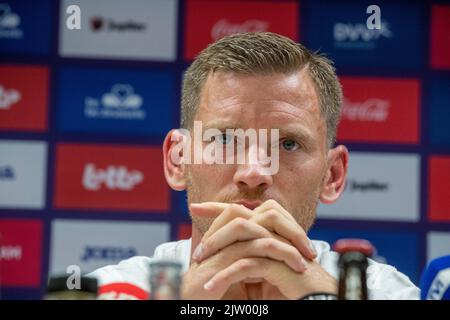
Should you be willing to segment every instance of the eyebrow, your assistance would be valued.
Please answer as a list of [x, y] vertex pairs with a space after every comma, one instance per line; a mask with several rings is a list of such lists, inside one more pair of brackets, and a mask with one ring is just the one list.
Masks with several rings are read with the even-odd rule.
[[303, 127], [295, 126], [288, 127], [290, 126], [286, 127], [283, 127], [279, 128], [280, 132], [280, 136], [285, 136], [295, 138], [307, 144], [310, 144], [315, 143], [315, 139], [309, 130]]
[[[279, 129], [280, 137], [283, 136], [297, 139], [302, 142], [308, 145], [314, 144], [316, 141], [311, 132], [306, 128], [302, 126], [286, 126], [288, 127], [268, 128], [260, 128], [263, 129], [269, 129], [269, 133], [271, 129]], [[239, 128], [236, 123], [232, 123], [227, 121], [220, 120], [218, 121], [211, 121], [210, 123], [203, 125], [203, 130], [214, 129], [224, 130], [227, 129], [235, 129]]]

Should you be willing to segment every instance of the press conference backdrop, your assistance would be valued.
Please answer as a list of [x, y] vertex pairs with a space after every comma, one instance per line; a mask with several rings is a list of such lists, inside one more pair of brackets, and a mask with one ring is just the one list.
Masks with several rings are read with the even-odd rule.
[[[184, 194], [171, 191], [165, 182], [162, 169], [162, 143], [165, 133], [179, 124], [181, 75], [197, 53], [209, 43], [228, 34], [250, 31], [270, 31], [280, 33], [326, 54], [335, 61], [345, 97], [338, 140], [350, 148], [349, 180], [343, 196], [336, 204], [318, 207], [318, 219], [310, 237], [330, 241], [343, 237], [362, 237], [371, 240], [378, 249], [377, 259], [394, 265], [417, 284], [423, 267], [433, 257], [450, 253], [450, 2], [400, 1], [375, 2], [381, 9], [381, 30], [368, 30], [366, 8], [374, 1], [193, 1], [157, 0], [0, 1], [0, 259], [1, 298], [40, 298], [49, 273], [65, 272], [68, 265], [79, 265], [84, 273], [135, 255], [151, 255], [157, 243], [189, 237], [190, 229]], [[77, 4], [81, 10], [81, 30], [69, 30], [66, 26], [68, 5]]]

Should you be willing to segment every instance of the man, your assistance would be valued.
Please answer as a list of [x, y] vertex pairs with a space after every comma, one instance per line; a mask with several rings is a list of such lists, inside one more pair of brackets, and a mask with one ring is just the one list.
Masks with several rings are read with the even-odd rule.
[[[164, 244], [157, 248], [152, 258], [136, 257], [95, 271], [92, 275], [98, 277], [101, 286], [116, 282], [127, 282], [148, 292], [148, 264], [152, 259], [177, 258], [183, 263], [183, 284], [181, 294], [184, 299], [300, 299], [318, 292], [331, 295], [337, 292], [337, 253], [331, 251], [327, 243], [308, 239], [307, 234], [314, 222], [318, 203], [330, 204], [336, 201], [343, 192], [347, 175], [348, 151], [343, 145], [334, 146], [342, 101], [341, 87], [330, 61], [285, 37], [271, 33], [245, 33], [222, 38], [201, 52], [186, 72], [183, 84], [182, 98], [181, 125], [185, 130], [173, 130], [168, 133], [163, 145], [165, 178], [173, 190], [187, 190], [190, 215], [192, 219], [192, 239]], [[368, 280], [371, 299], [417, 299], [420, 292], [407, 278], [393, 267], [370, 261]], [[217, 134], [209, 138], [216, 148], [211, 157], [224, 148], [225, 159], [237, 160], [234, 153], [238, 144], [244, 144], [245, 159], [258, 159], [254, 161], [231, 162], [192, 161], [191, 156], [206, 144], [190, 144], [188, 149], [178, 147], [193, 137], [194, 123], [200, 123], [204, 129], [214, 129]], [[237, 141], [237, 136], [229, 133], [229, 129], [256, 130], [277, 130], [278, 140], [270, 139], [270, 151], [261, 143], [265, 132], [256, 142], [245, 136], [243, 141]], [[261, 154], [276, 154], [276, 172], [267, 172], [267, 162], [259, 161]]]

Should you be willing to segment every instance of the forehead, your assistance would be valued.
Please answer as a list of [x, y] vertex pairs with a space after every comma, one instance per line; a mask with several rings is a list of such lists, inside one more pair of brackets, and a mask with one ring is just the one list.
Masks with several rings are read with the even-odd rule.
[[321, 130], [324, 124], [324, 120], [320, 111], [319, 103], [314, 84], [306, 69], [289, 74], [243, 75], [222, 72], [210, 73], [202, 89], [199, 106], [196, 118], [205, 122], [228, 123], [232, 126], [243, 128], [255, 126], [270, 128], [280, 127], [286, 124], [294, 124], [309, 126], [311, 130]]

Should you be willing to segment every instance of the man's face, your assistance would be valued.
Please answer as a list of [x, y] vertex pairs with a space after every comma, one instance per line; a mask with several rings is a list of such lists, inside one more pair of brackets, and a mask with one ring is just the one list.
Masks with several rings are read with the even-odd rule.
[[[327, 149], [325, 120], [320, 111], [319, 102], [313, 83], [305, 69], [288, 75], [282, 74], [258, 75], [241, 75], [219, 72], [211, 73], [204, 85], [195, 121], [202, 121], [203, 128], [216, 128], [225, 132], [225, 129], [279, 129], [279, 171], [273, 175], [263, 175], [262, 164], [192, 164], [186, 166], [186, 174], [188, 198], [188, 203], [212, 201], [243, 204], [251, 209], [268, 199], [274, 199], [290, 213], [306, 231], [314, 222], [316, 209], [327, 168]], [[193, 217], [193, 222], [203, 235], [213, 221], [209, 218]], [[246, 153], [257, 152], [258, 148], [247, 147]]]

